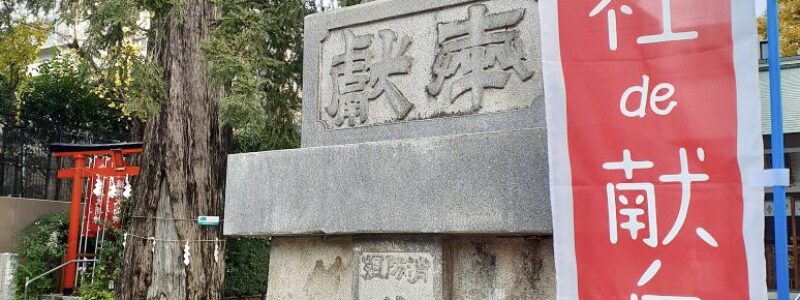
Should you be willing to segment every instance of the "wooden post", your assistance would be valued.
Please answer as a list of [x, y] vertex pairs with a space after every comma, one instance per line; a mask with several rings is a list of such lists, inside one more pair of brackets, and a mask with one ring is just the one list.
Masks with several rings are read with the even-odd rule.
[[[77, 154], [74, 158], [72, 182], [71, 201], [69, 216], [68, 245], [65, 262], [77, 259], [78, 253], [78, 246], [81, 212], [81, 202], [83, 190], [83, 170], [85, 166], [85, 157]], [[76, 273], [76, 264], [73, 263], [66, 266], [63, 276], [64, 280], [63, 284], [64, 290], [73, 291]]]

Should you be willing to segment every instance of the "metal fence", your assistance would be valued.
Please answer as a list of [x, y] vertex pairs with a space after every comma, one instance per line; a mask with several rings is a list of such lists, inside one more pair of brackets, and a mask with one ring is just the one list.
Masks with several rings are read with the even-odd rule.
[[125, 142], [130, 138], [129, 134], [123, 133], [100, 132], [89, 129], [77, 128], [36, 128], [13, 126], [0, 124], [0, 195], [5, 196], [68, 201], [70, 194], [70, 183], [57, 179], [57, 171], [65, 163], [52, 157], [48, 150], [48, 145], [52, 143], [70, 143], [85, 144]]
[[[792, 290], [800, 290], [800, 251], [800, 214], [797, 213], [800, 211], [800, 194], [794, 193], [787, 194], [787, 213], [789, 257], [789, 285]], [[772, 223], [774, 221], [772, 216], [768, 216], [766, 221], [765, 244], [765, 254], [767, 266], [767, 286], [771, 291], [777, 288], [775, 247], [774, 236], [774, 231]], [[772, 196], [767, 194], [768, 201], [772, 201]], [[766, 214], [771, 215], [771, 211]]]

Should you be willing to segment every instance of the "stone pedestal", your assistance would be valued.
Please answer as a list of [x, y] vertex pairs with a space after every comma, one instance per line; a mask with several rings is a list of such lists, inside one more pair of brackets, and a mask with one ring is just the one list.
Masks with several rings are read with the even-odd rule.
[[554, 278], [549, 197], [547, 142], [539, 38], [539, 16], [537, 0], [476, 1], [472, 0], [382, 0], [307, 17], [305, 25], [302, 149], [233, 155], [229, 156], [224, 231], [227, 235], [273, 236], [268, 299], [448, 300], [453, 299], [554, 299]]
[[481, 300], [494, 299], [555, 299], [555, 276], [551, 239], [530, 237], [422, 236], [381, 236], [344, 237], [282, 237], [273, 239], [267, 300], [295, 299], [338, 300], [342, 299], [393, 300], [404, 299], [408, 300], [459, 299]]

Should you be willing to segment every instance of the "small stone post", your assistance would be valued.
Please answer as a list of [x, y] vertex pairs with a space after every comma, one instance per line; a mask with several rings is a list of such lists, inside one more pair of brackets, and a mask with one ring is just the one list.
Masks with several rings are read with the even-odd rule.
[[15, 298], [14, 279], [14, 275], [16, 271], [16, 255], [12, 253], [2, 253], [0, 256], [0, 300], [11, 300]]

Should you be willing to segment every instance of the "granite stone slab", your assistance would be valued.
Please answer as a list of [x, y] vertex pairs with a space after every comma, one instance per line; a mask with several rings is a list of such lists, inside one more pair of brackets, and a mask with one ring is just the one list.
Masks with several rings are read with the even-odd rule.
[[400, 1], [378, 1], [309, 16], [305, 23], [302, 147], [335, 145], [458, 134], [545, 127], [538, 2], [533, 0], [476, 1], [472, 0], [404, 0]]
[[547, 234], [552, 233], [548, 180], [548, 170], [545, 128], [527, 129], [321, 147], [233, 155], [229, 156], [224, 233], [228, 235], [296, 235], [319, 234], [396, 233]]

